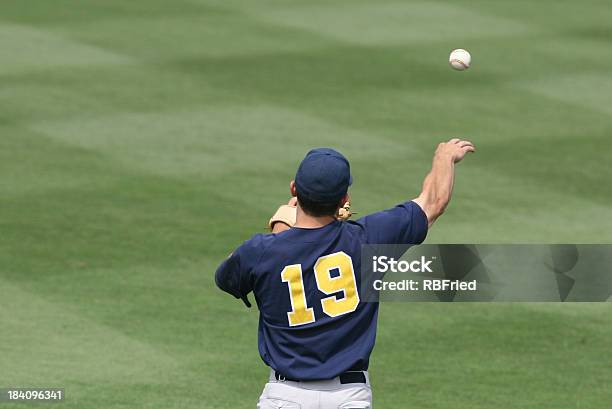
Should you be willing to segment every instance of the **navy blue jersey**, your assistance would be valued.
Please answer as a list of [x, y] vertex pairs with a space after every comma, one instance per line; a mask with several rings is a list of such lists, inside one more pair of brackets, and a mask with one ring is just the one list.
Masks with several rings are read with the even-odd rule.
[[361, 245], [366, 244], [419, 244], [426, 238], [428, 222], [426, 215], [415, 202], [407, 202], [391, 209], [366, 216], [356, 221], [334, 222], [317, 229], [293, 228], [277, 234], [258, 234], [242, 244], [216, 271], [216, 282], [221, 289], [240, 299], [253, 290], [260, 312], [258, 341], [260, 355], [266, 364], [289, 378], [303, 380], [320, 380], [332, 378], [348, 370], [366, 370], [375, 341], [378, 309], [378, 303], [359, 301], [361, 255]]

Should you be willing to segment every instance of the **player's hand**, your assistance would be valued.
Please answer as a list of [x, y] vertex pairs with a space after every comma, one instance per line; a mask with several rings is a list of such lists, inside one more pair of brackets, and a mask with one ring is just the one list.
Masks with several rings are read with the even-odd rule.
[[452, 159], [453, 163], [457, 163], [463, 159], [468, 152], [475, 152], [475, 147], [472, 142], [466, 140], [462, 140], [457, 138], [453, 138], [447, 142], [440, 143], [436, 150], [435, 157], [448, 157]]

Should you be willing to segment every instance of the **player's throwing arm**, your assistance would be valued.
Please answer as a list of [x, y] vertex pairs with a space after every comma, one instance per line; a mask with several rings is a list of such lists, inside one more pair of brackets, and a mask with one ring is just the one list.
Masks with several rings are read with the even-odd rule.
[[454, 182], [454, 170], [455, 164], [461, 161], [468, 152], [475, 152], [475, 146], [469, 141], [453, 138], [447, 142], [439, 144], [434, 155], [431, 172], [425, 178], [421, 194], [414, 200], [423, 210], [427, 216], [429, 227], [444, 212], [451, 198]]

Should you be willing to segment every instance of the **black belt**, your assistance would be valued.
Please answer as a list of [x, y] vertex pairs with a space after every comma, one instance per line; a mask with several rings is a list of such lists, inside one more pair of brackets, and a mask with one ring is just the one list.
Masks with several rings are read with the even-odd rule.
[[[363, 371], [352, 371], [343, 373], [338, 376], [341, 384], [361, 383], [366, 384], [366, 377]], [[282, 381], [286, 381], [301, 382], [300, 380], [293, 379], [285, 376], [276, 371], [275, 372], [275, 376], [276, 380]]]

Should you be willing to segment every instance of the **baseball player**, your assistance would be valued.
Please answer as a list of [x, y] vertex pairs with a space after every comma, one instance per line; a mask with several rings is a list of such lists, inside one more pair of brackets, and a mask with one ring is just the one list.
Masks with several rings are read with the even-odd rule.
[[352, 182], [348, 160], [336, 150], [325, 148], [310, 150], [302, 161], [290, 186], [292, 201], [280, 207], [270, 221], [271, 234], [258, 234], [245, 242], [222, 263], [216, 272], [216, 283], [223, 290], [242, 300], [250, 307], [247, 294], [253, 292], [260, 312], [258, 336], [258, 345], [261, 358], [270, 368], [270, 377], [258, 402], [258, 408], [344, 409], [371, 408], [372, 396], [368, 373], [369, 358], [374, 346], [377, 325], [378, 303], [360, 301], [359, 292], [360, 286], [361, 248], [362, 244], [419, 244], [425, 239], [428, 229], [443, 212], [450, 200], [453, 187], [455, 164], [476, 149], [470, 141], [452, 139], [437, 146], [430, 173], [425, 178], [421, 194], [415, 199], [353, 221], [345, 221], [350, 214], [348, 189]]

